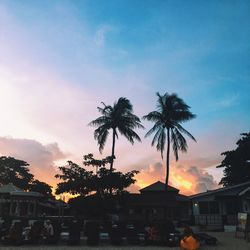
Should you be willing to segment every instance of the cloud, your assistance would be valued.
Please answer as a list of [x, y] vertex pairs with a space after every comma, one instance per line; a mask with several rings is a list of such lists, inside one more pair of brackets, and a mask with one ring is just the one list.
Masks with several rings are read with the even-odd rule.
[[218, 185], [214, 179], [214, 177], [205, 170], [205, 169], [194, 166], [187, 167], [180, 165], [173, 167], [172, 168], [170, 172], [170, 178], [171, 184], [177, 187], [181, 190], [182, 193], [187, 194], [193, 194], [207, 191], [213, 189], [218, 188]]
[[[170, 167], [169, 185], [173, 186], [179, 189], [181, 193], [189, 195], [202, 192], [213, 189], [218, 188], [218, 185], [214, 179], [213, 176], [208, 173], [205, 169], [196, 167], [197, 166], [191, 166], [187, 167], [180, 165], [176, 166], [172, 165], [171, 169]], [[136, 177], [137, 181], [135, 185], [129, 189], [131, 191], [138, 192], [138, 190], [155, 182], [160, 181], [165, 182], [165, 166], [159, 162], [154, 163], [156, 164], [151, 164], [144, 168], [140, 172]]]
[[106, 37], [109, 32], [111, 32], [115, 31], [114, 27], [110, 25], [106, 24], [101, 26], [100, 26], [96, 32], [94, 39], [95, 44], [100, 47], [103, 47], [104, 46], [106, 41]]
[[223, 108], [229, 108], [233, 106], [235, 106], [239, 104], [239, 100], [240, 98], [239, 94], [234, 94], [236, 95], [229, 96], [225, 98], [217, 103], [217, 106]]
[[30, 164], [30, 170], [33, 175], [38, 179], [47, 183], [54, 185], [57, 180], [53, 177], [56, 173], [56, 166], [55, 162], [62, 159], [64, 159], [68, 156], [62, 152], [57, 143], [53, 143], [44, 145], [39, 142], [35, 140], [23, 139], [19, 139], [7, 137], [0, 137], [0, 154], [5, 156], [9, 156], [13, 157], [17, 159], [23, 160]]

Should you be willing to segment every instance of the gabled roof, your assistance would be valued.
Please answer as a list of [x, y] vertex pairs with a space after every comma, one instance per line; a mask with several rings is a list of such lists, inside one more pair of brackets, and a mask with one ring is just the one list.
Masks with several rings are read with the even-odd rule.
[[206, 192], [204, 192], [189, 196], [190, 199], [202, 197], [212, 195], [221, 196], [225, 195], [227, 196], [238, 195], [248, 187], [250, 187], [250, 181], [231, 186], [221, 188], [213, 190], [210, 190]]
[[32, 197], [42, 197], [44, 196], [40, 193], [32, 191], [14, 191], [9, 194], [12, 196], [24, 196], [29, 197], [27, 196]]
[[9, 193], [17, 191], [21, 192], [24, 191], [19, 188], [15, 186], [11, 183], [4, 185], [0, 187], [0, 193]]
[[11, 183], [4, 185], [1, 187], [0, 188], [0, 194], [9, 194], [13, 196], [26, 196], [39, 197], [43, 197], [43, 195], [37, 192], [29, 191], [25, 191], [17, 187]]
[[179, 201], [189, 201], [189, 197], [185, 195], [179, 194], [176, 195], [176, 200]]
[[[163, 183], [159, 181], [156, 182], [144, 188], [140, 189], [141, 194], [142, 193], [147, 192], [161, 192], [165, 191], [165, 189], [166, 185]], [[173, 187], [168, 185], [167, 187], [167, 191], [170, 191], [178, 193], [179, 191], [179, 190]]]

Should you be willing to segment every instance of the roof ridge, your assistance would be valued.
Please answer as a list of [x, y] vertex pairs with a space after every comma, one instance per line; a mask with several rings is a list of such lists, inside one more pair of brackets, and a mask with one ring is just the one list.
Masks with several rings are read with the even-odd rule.
[[248, 181], [246, 182], [234, 185], [223, 187], [212, 190], [208, 190], [204, 192], [199, 193], [192, 195], [188, 196], [191, 198], [201, 195], [204, 195], [209, 194], [215, 192], [213, 193], [221, 192], [227, 190], [231, 190], [229, 189], [240, 187], [245, 185], [250, 184], [250, 181]]

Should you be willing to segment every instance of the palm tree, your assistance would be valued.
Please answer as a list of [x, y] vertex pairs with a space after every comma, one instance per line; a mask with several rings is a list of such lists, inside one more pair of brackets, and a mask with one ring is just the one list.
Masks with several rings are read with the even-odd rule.
[[197, 117], [189, 111], [190, 107], [180, 98], [175, 94], [170, 95], [167, 93], [161, 96], [157, 91], [156, 95], [158, 96], [157, 105], [157, 110], [151, 112], [143, 117], [143, 119], [154, 122], [154, 126], [146, 133], [145, 138], [155, 132], [152, 142], [152, 146], [156, 145], [157, 151], [161, 151], [161, 156], [163, 159], [163, 154], [165, 147], [166, 139], [167, 141], [166, 169], [166, 181], [165, 179], [166, 189], [168, 185], [169, 173], [169, 164], [170, 146], [170, 142], [171, 142], [176, 161], [178, 161], [178, 151], [186, 152], [188, 147], [186, 140], [182, 134], [183, 133], [185, 134], [195, 141], [196, 141], [194, 137], [186, 130], [180, 124], [191, 119]]
[[116, 138], [118, 138], [118, 131], [124, 136], [133, 144], [134, 140], [141, 141], [140, 137], [134, 132], [134, 128], [145, 128], [141, 124], [140, 120], [137, 116], [133, 114], [133, 106], [127, 98], [121, 97], [115, 102], [113, 106], [107, 105], [102, 102], [104, 108], [98, 107], [98, 111], [103, 115], [92, 121], [89, 125], [95, 126], [99, 127], [94, 131], [94, 138], [97, 140], [99, 147], [100, 154], [104, 148], [110, 129], [112, 132], [112, 150], [111, 157], [110, 170], [114, 169], [113, 168], [113, 162], [115, 158], [115, 146]]

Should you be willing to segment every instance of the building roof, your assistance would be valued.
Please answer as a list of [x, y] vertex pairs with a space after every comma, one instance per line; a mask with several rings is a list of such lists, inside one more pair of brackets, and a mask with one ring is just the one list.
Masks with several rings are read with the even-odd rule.
[[179, 201], [189, 201], [189, 197], [185, 195], [179, 194], [176, 195], [176, 200]]
[[10, 193], [14, 191], [24, 191], [19, 188], [15, 186], [11, 183], [8, 184], [4, 185], [0, 187], [0, 193]]
[[28, 197], [26, 196], [33, 197], [42, 197], [44, 196], [40, 193], [31, 191], [14, 191], [9, 193], [11, 194], [9, 195], [14, 196], [24, 196]]
[[24, 196], [28, 197], [26, 196], [37, 197], [43, 197], [43, 195], [37, 192], [25, 191], [17, 187], [11, 183], [4, 185], [1, 187], [0, 188], [0, 194], [10, 194], [12, 196]]
[[[141, 194], [142, 193], [147, 192], [161, 192], [165, 191], [165, 187], [167, 186], [163, 183], [159, 181], [156, 182], [144, 188], [140, 189]], [[173, 187], [168, 185], [167, 187], [167, 191], [169, 191], [178, 193], [179, 191], [179, 190]]]
[[221, 188], [213, 190], [209, 190], [206, 192], [204, 192], [189, 196], [190, 199], [197, 198], [198, 198], [211, 195], [222, 196], [231, 196], [240, 195], [246, 188], [250, 187], [250, 181], [231, 186]]

